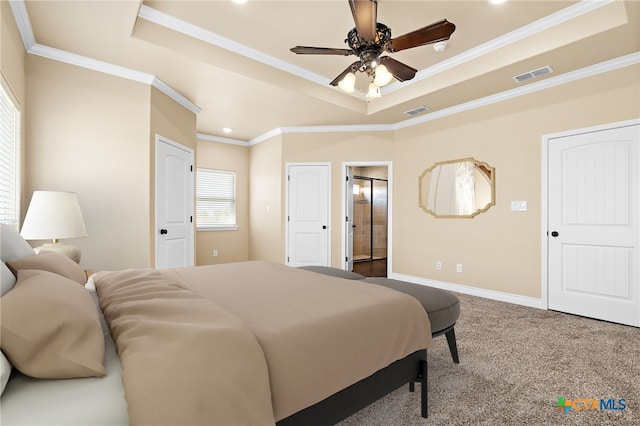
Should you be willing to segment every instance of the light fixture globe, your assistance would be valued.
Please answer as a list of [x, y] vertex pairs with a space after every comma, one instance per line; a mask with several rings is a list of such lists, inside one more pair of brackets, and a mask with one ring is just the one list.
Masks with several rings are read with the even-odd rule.
[[368, 93], [367, 91], [366, 98], [369, 99], [376, 98], [380, 98], [381, 96], [380, 87], [375, 84], [376, 83], [370, 83]]
[[348, 72], [344, 77], [338, 84], [338, 87], [342, 90], [347, 93], [353, 93], [355, 89], [356, 75], [352, 72]]
[[393, 76], [387, 69], [384, 65], [378, 65], [375, 70], [374, 84], [380, 87], [384, 86], [388, 84], [393, 80]]

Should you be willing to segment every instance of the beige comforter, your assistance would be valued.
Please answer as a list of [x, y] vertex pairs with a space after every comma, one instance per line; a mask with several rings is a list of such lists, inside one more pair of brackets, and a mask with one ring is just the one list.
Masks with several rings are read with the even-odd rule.
[[131, 424], [230, 425], [253, 425], [272, 424], [337, 392], [415, 351], [431, 346], [430, 326], [423, 308], [416, 299], [383, 287], [361, 282], [330, 277], [269, 262], [258, 261], [158, 271], [148, 269], [98, 273], [94, 278], [101, 305], [117, 347], [123, 368], [123, 379]]

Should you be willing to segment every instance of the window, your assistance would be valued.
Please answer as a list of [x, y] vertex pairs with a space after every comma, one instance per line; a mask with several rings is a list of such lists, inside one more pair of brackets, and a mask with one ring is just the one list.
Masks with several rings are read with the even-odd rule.
[[236, 190], [235, 186], [236, 172], [209, 169], [205, 168], [197, 168], [196, 173], [196, 226], [198, 230], [215, 229], [237, 229], [236, 224]]
[[4, 84], [0, 84], [0, 223], [7, 224], [13, 226], [17, 229], [19, 224], [20, 210], [20, 157], [19, 152], [20, 142], [20, 118], [19, 111], [8, 90], [6, 90]]

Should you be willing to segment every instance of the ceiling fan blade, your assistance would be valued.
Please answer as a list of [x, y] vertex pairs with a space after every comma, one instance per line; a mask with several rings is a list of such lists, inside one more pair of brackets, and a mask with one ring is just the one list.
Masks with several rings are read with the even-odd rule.
[[384, 65], [387, 69], [395, 78], [401, 82], [412, 79], [416, 75], [417, 70], [407, 65], [392, 58], [387, 56], [379, 57], [379, 63]]
[[457, 27], [454, 24], [444, 19], [443, 20], [392, 39], [390, 44], [389, 51], [392, 52], [396, 52], [407, 49], [424, 45], [441, 41], [448, 40]]
[[360, 61], [356, 61], [348, 67], [332, 81], [330, 83], [331, 86], [337, 86], [338, 84], [348, 73], [353, 71], [354, 67], [357, 67], [360, 63]]
[[356, 53], [350, 49], [330, 48], [315, 47], [301, 46], [296, 46], [292, 48], [291, 47], [290, 51], [297, 54], [308, 54], [331, 55], [337, 55], [348, 56]]
[[377, 34], [377, 0], [349, 0], [349, 3], [358, 35], [366, 41], [374, 41]]

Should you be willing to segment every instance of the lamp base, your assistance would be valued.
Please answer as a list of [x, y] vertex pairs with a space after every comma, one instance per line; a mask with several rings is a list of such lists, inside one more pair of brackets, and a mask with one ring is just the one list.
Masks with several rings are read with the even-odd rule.
[[46, 243], [41, 246], [34, 249], [35, 252], [38, 253], [42, 251], [49, 251], [56, 252], [63, 255], [68, 257], [77, 263], [79, 263], [81, 258], [81, 250], [77, 247], [65, 243], [57, 242], [55, 243]]

